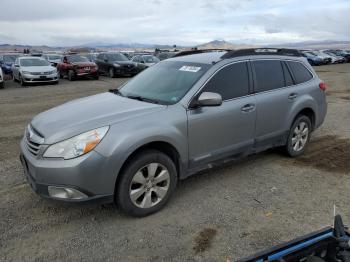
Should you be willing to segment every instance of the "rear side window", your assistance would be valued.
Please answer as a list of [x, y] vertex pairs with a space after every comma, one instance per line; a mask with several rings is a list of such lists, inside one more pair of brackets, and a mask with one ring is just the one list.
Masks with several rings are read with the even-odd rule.
[[295, 84], [298, 84], [303, 83], [309, 81], [313, 77], [309, 70], [301, 63], [300, 62], [296, 62], [288, 61], [288, 64], [291, 69], [294, 76], [295, 82]]
[[281, 61], [277, 60], [260, 60], [258, 61], [253, 61], [257, 83], [257, 92], [262, 92], [271, 90], [284, 87], [285, 85], [284, 75]]
[[290, 71], [285, 63], [285, 62], [282, 63], [284, 75], [285, 81], [285, 86], [290, 86], [294, 84]]
[[206, 85], [203, 90], [203, 92], [213, 92], [218, 93], [222, 96], [223, 100], [226, 100], [248, 95], [249, 91], [249, 79], [247, 67], [247, 62], [238, 62], [240, 63], [235, 63], [227, 66], [222, 69], [213, 76]]

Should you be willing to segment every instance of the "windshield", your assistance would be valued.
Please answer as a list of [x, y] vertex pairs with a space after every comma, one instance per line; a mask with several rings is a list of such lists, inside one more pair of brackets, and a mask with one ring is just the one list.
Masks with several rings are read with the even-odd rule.
[[147, 63], [156, 63], [160, 61], [157, 57], [150, 55], [146, 55], [144, 56], [143, 57], [143, 58], [146, 64]]
[[212, 65], [206, 64], [192, 63], [188, 63], [173, 61], [165, 61], [149, 68], [138, 75], [123, 86], [120, 90], [121, 95], [125, 96], [138, 97], [156, 101], [163, 104], [174, 104], [178, 102], [192, 87], [209, 68]]
[[108, 60], [113, 61], [129, 61], [129, 59], [124, 55], [120, 53], [116, 53], [112, 54], [106, 54], [106, 55], [108, 59]]
[[57, 55], [52, 55], [48, 56], [48, 59], [51, 60], [60, 60], [61, 58], [61, 56]]
[[14, 63], [16, 59], [18, 56], [19, 55], [3, 55], [3, 61], [6, 63]]
[[73, 55], [75, 56], [70, 56], [66, 58], [70, 61], [68, 62], [74, 62], [72, 63], [77, 62], [89, 62], [89, 60], [85, 57], [77, 55]]
[[41, 59], [37, 59], [33, 58], [34, 59], [27, 58], [25, 59], [21, 59], [20, 61], [20, 65], [25, 67], [34, 66], [46, 66], [51, 65], [45, 60]]

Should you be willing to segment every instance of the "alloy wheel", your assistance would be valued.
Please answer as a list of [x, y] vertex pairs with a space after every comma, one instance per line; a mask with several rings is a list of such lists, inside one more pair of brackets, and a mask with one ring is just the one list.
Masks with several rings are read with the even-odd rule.
[[293, 150], [298, 152], [299, 151], [303, 150], [307, 142], [309, 134], [309, 128], [307, 123], [303, 121], [302, 121], [298, 123], [293, 132], [292, 140], [292, 144]]
[[152, 207], [156, 205], [162, 201], [166, 195], [169, 189], [170, 181], [170, 176], [169, 172], [166, 167], [165, 167], [159, 163], [150, 163], [137, 171], [133, 177], [130, 185], [129, 194], [131, 200], [133, 204], [140, 208], [148, 208]]

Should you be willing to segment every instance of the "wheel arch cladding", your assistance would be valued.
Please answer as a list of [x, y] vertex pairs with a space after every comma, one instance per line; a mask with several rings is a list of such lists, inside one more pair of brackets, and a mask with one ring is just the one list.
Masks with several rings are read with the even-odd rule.
[[117, 188], [117, 186], [121, 177], [120, 175], [126, 167], [131, 160], [138, 154], [143, 151], [152, 149], [163, 153], [169, 157], [174, 163], [177, 171], [178, 178], [180, 178], [183, 171], [182, 163], [180, 154], [179, 153], [175, 146], [168, 142], [162, 141], [153, 141], [142, 145], [137, 148], [128, 155], [120, 168], [119, 173], [116, 179], [115, 188]]

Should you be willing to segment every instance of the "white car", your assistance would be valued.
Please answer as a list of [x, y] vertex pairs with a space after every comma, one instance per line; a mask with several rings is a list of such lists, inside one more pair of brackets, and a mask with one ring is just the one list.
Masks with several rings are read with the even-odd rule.
[[51, 63], [51, 65], [55, 66], [59, 63], [60, 63], [62, 59], [62, 55], [56, 54], [43, 54], [42, 57], [47, 60], [47, 61]]
[[1, 66], [0, 68], [0, 89], [3, 89], [4, 87], [4, 76]]
[[57, 69], [51, 65], [48, 61], [43, 58], [39, 57], [33, 57], [27, 56], [29, 57], [21, 57], [17, 58], [13, 66], [13, 81], [19, 81], [23, 87], [24, 85], [31, 83], [49, 82], [57, 84], [59, 80]]

